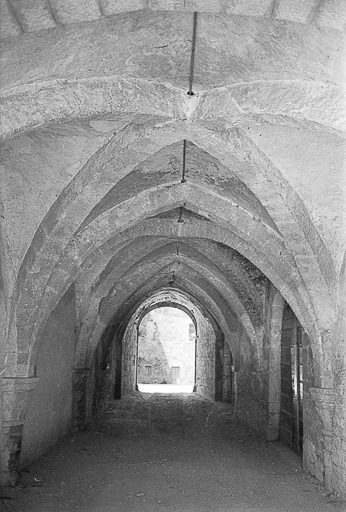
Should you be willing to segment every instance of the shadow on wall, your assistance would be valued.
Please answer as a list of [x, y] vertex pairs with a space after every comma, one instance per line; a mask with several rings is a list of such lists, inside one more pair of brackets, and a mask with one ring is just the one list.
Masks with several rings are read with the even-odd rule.
[[195, 369], [195, 328], [188, 315], [179, 309], [170, 307], [162, 307], [149, 312], [143, 319], [139, 328], [138, 347], [138, 384], [169, 384], [187, 386], [193, 386]]
[[73, 287], [69, 288], [48, 319], [41, 341], [36, 362], [37, 370], [37, 375], [40, 379], [30, 400], [26, 414], [26, 419], [23, 430], [23, 440], [20, 465], [24, 467], [43, 453], [61, 437], [67, 434], [72, 425], [72, 385], [73, 359], [75, 339], [75, 297]]

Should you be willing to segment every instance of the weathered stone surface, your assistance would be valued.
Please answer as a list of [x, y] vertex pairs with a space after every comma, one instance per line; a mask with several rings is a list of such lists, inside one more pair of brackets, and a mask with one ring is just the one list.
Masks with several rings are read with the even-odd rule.
[[70, 430], [72, 422], [72, 383], [73, 357], [75, 337], [75, 312], [74, 291], [72, 287], [64, 296], [50, 316], [39, 343], [39, 350], [35, 368], [39, 381], [32, 395], [26, 411], [25, 423], [23, 429], [23, 437], [21, 459], [22, 466], [26, 466], [30, 461], [45, 451]]
[[26, 411], [30, 397], [40, 378], [31, 377], [29, 378], [2, 378], [2, 413], [1, 448], [1, 462], [0, 485], [15, 485], [19, 476], [17, 472], [22, 446], [22, 434]]
[[306, 130], [295, 131], [290, 128], [276, 127], [275, 129], [267, 127], [251, 128], [251, 136], [256, 143], [282, 171], [304, 202], [315, 225], [318, 229], [335, 261], [336, 266], [339, 270], [344, 253], [346, 241], [346, 215], [344, 206], [346, 199], [346, 166], [345, 161], [346, 149], [343, 141], [321, 133], [312, 133]]
[[303, 2], [299, 0], [282, 0], [276, 3], [274, 14], [276, 18], [281, 19], [285, 19], [296, 22], [303, 23], [308, 23], [314, 15], [315, 13], [316, 4], [315, 0], [307, 0]]
[[[0, 350], [0, 371], [13, 378], [32, 376], [42, 368], [42, 359], [65, 345], [66, 390], [54, 372], [42, 375], [23, 433], [33, 441], [35, 430], [51, 441], [64, 422], [60, 416], [54, 422], [54, 403], [74, 404], [75, 425], [82, 427], [104, 408], [115, 389], [129, 393], [135, 387], [136, 323], [146, 311], [159, 304], [189, 308], [195, 316], [199, 338], [197, 390], [208, 397], [231, 398], [239, 415], [271, 439], [277, 437], [280, 408], [280, 323], [285, 299], [304, 329], [304, 466], [332, 489], [344, 493], [343, 477], [345, 468], [344, 289], [340, 275], [345, 254], [345, 119], [344, 92], [345, 70], [344, 6], [339, 0], [217, 1], [143, 1], [9, 0], [3, 7], [2, 27], [5, 31], [1, 69], [3, 112], [2, 121], [0, 279], [0, 334], [6, 338], [6, 350]], [[4, 383], [2, 413], [12, 424], [5, 424], [5, 471], [15, 480], [26, 400], [18, 390], [10, 395]], [[58, 344], [54, 335], [47, 340], [47, 330], [72, 284], [77, 300], [63, 316], [68, 333]], [[188, 96], [193, 12], [198, 11], [192, 95]], [[38, 423], [41, 398], [53, 397], [47, 407], [53, 416]], [[28, 461], [34, 455], [25, 446]]]
[[83, 2], [79, 2], [78, 0], [54, 0], [50, 3], [51, 9], [57, 22], [63, 24], [75, 23], [81, 21], [90, 21], [99, 18], [102, 13], [101, 8], [98, 2], [94, 0], [83, 0]]
[[332, 366], [334, 375], [333, 382], [333, 390], [335, 390], [335, 412], [332, 422], [332, 429], [333, 436], [331, 445], [328, 446], [330, 455], [329, 464], [330, 475], [329, 488], [346, 496], [346, 439], [345, 435], [346, 429], [346, 409], [345, 405], [346, 397], [346, 354], [345, 347], [346, 325], [346, 258], [345, 256], [340, 273], [339, 305], [338, 312], [338, 318], [335, 331], [333, 334], [333, 342], [332, 346], [333, 360]]
[[3, 39], [21, 33], [21, 29], [25, 31], [39, 31], [53, 25], [53, 19], [56, 24], [65, 24], [89, 21], [103, 17], [130, 11], [149, 9], [153, 11], [170, 11], [219, 13], [246, 16], [262, 16], [282, 19], [307, 24], [317, 22], [322, 26], [342, 30], [345, 23], [343, 4], [342, 0], [324, 0], [319, 4], [311, 0], [305, 0], [301, 2], [297, 0], [279, 0], [274, 3], [270, 0], [152, 0], [148, 1], [142, 0], [86, 0], [82, 2], [75, 0], [50, 0], [49, 7], [41, 0], [31, 0], [32, 3], [10, 0], [11, 10], [5, 10], [5, 20], [1, 34]]
[[343, 30], [345, 29], [346, 21], [346, 14], [343, 1], [341, 0], [329, 0], [326, 2], [322, 2], [320, 9], [316, 12], [315, 16], [316, 24], [322, 27], [332, 27], [336, 29]]
[[206, 122], [216, 120], [226, 126], [259, 125], [286, 125], [300, 129], [311, 129], [319, 131], [329, 131], [344, 138], [346, 123], [346, 117], [344, 105], [345, 95], [343, 88], [328, 83], [314, 82], [303, 80], [276, 80], [274, 81], [257, 81], [213, 88], [212, 90], [198, 93], [196, 106], [193, 113], [193, 118]]
[[1, 11], [0, 24], [0, 32], [2, 35], [2, 37], [11, 37], [22, 34], [23, 31], [15, 17], [12, 12], [7, 1], [5, 0], [1, 0], [0, 7]]
[[48, 3], [43, 0], [28, 0], [30, 1], [17, 0], [10, 3], [12, 14], [16, 19], [23, 32], [29, 32], [36, 31], [38, 25], [41, 30], [45, 30], [56, 27], [56, 25], [52, 11]]
[[[11, 250], [11, 259], [17, 269], [32, 240], [33, 236], [42, 220], [42, 213], [48, 211], [61, 192], [89, 158], [102, 144], [107, 136], [94, 130], [85, 123], [71, 125], [61, 125], [55, 128], [44, 130], [19, 137], [9, 143], [4, 143], [1, 148], [1, 196], [6, 198], [3, 214], [2, 232]], [[29, 210], [31, 215], [26, 215]]]

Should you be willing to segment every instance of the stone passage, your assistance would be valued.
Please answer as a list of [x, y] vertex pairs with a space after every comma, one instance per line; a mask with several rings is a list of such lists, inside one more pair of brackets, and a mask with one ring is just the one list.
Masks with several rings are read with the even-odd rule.
[[270, 443], [243, 423], [234, 419], [232, 406], [211, 401], [196, 395], [135, 395], [112, 403], [106, 414], [87, 431], [68, 437], [21, 475], [20, 486], [5, 491], [10, 499], [4, 501], [4, 512], [68, 512], [75, 510], [90, 512], [277, 512], [340, 512], [345, 510], [344, 505], [324, 492], [313, 479], [303, 474], [300, 459], [292, 452], [276, 443]]
[[[182, 382], [184, 373], [180, 359], [138, 357], [138, 341], [142, 319], [157, 307], [175, 307], [186, 313], [194, 325], [196, 338], [193, 389], [205, 398], [233, 404], [235, 416], [272, 442], [280, 439], [301, 455], [305, 472], [312, 474], [329, 490], [346, 497], [346, 250], [346, 123], [345, 77], [346, 47], [346, 0], [0, 0], [0, 112], [0, 484], [15, 485], [21, 471], [71, 431], [85, 428], [106, 411], [110, 402], [133, 394], [140, 379]], [[289, 307], [299, 331], [298, 344], [289, 338], [283, 313]], [[221, 477], [233, 479], [234, 467], [226, 465]], [[197, 468], [203, 481], [203, 467]]]

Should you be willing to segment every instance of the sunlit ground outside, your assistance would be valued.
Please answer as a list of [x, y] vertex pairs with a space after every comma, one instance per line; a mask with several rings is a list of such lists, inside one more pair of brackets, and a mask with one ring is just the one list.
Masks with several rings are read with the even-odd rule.
[[138, 388], [140, 392], [145, 393], [158, 393], [162, 394], [183, 393], [193, 393], [193, 385], [186, 385], [164, 384], [138, 384]]

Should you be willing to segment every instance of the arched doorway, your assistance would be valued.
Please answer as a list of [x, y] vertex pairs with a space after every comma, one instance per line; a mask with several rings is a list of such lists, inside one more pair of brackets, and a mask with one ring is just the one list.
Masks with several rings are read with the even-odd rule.
[[283, 312], [281, 339], [281, 361], [280, 365], [281, 371], [280, 412], [279, 433], [279, 437], [280, 441], [301, 456], [303, 455], [303, 436], [304, 428], [303, 417], [304, 395], [308, 390], [313, 377], [313, 373], [307, 371], [307, 367], [312, 359], [309, 340], [297, 318], [288, 304], [286, 302]]
[[142, 392], [154, 392], [175, 393], [183, 392], [192, 393], [195, 387], [196, 331], [194, 323], [187, 313], [176, 307], [163, 306], [152, 310], [143, 317], [138, 328], [137, 388]]
[[[204, 307], [191, 300], [188, 295], [176, 289], [163, 289], [146, 298], [143, 302], [122, 325], [117, 336], [117, 359], [115, 381], [115, 398], [121, 398], [137, 390], [141, 391], [140, 385], [163, 385], [167, 392], [168, 386], [187, 385], [190, 390], [212, 399], [231, 402], [232, 398], [232, 355], [230, 347], [218, 322]], [[180, 354], [174, 353], [174, 346], [169, 347], [169, 340], [161, 338], [154, 317], [162, 319], [164, 310], [175, 312], [168, 322], [170, 334], [177, 345], [180, 322], [183, 338], [178, 342]], [[184, 366], [180, 361], [184, 360], [183, 353], [188, 346], [189, 360]], [[147, 339], [147, 349], [143, 348], [143, 338]]]

